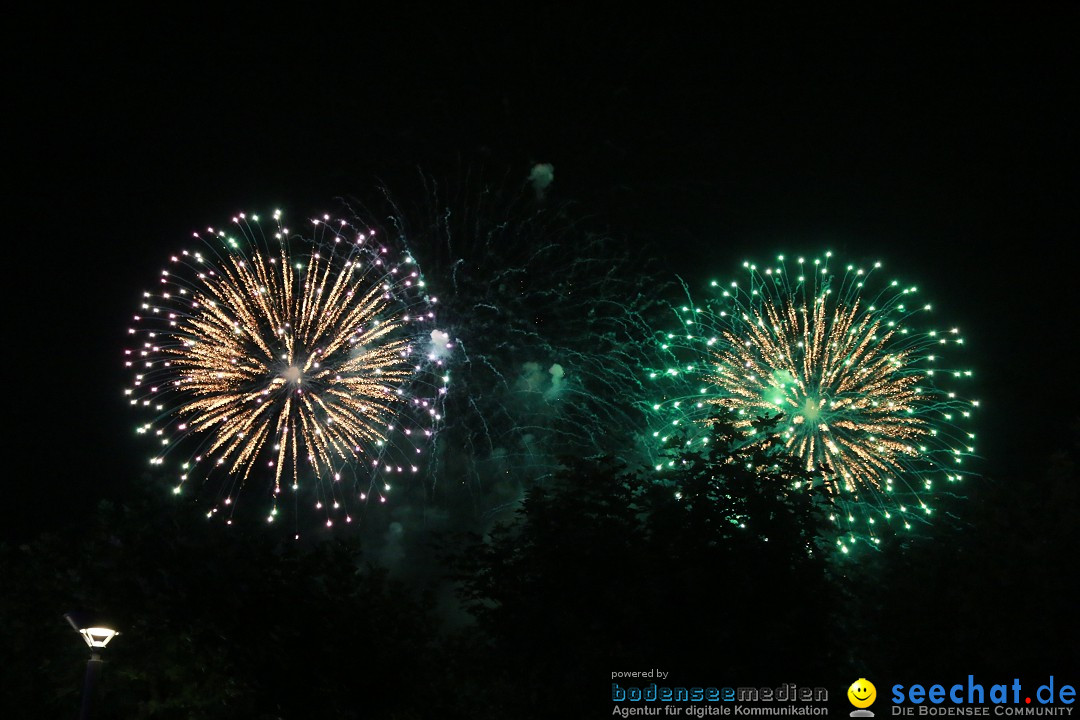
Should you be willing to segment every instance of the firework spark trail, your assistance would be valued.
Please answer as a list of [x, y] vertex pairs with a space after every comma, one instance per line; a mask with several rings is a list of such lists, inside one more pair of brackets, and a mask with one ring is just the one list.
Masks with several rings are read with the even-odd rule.
[[974, 453], [974, 434], [961, 428], [979, 404], [939, 385], [942, 379], [954, 382], [972, 377], [972, 371], [943, 368], [939, 352], [964, 344], [957, 330], [922, 329], [920, 322], [932, 306], [916, 302], [918, 288], [888, 281], [872, 292], [880, 262], [867, 271], [849, 264], [840, 275], [829, 268], [831, 252], [820, 259], [797, 259], [797, 270], [791, 272], [781, 256], [764, 268], [746, 262], [747, 279], [724, 286], [712, 283], [719, 293], [698, 307], [691, 302], [675, 310], [681, 330], [661, 335], [660, 346], [668, 355], [668, 365], [648, 373], [665, 397], [651, 407], [662, 428], [652, 433], [664, 443], [681, 428], [692, 435], [685, 443], [706, 442], [694, 429], [728, 417], [749, 434], [763, 419], [778, 417], [778, 437], [784, 450], [804, 463], [839, 508], [832, 518], [851, 532], [838, 542], [845, 553], [857, 534], [878, 545], [883, 527], [911, 529], [911, 519], [927, 519], [934, 512], [928, 502], [945, 487], [956, 484], [967, 474], [962, 463]]
[[[447, 399], [448, 421], [440, 434], [440, 474], [468, 487], [479, 510], [500, 507], [525, 483], [543, 477], [559, 467], [563, 456], [609, 453], [623, 456], [640, 451], [644, 418], [638, 404], [628, 400], [647, 390], [639, 373], [649, 324], [645, 319], [664, 285], [637, 267], [610, 239], [581, 229], [565, 206], [536, 203], [529, 188], [477, 187], [466, 181], [460, 195], [444, 199], [438, 186], [426, 179], [423, 194], [429, 202], [419, 210], [403, 210], [388, 197], [389, 233], [405, 238], [441, 291], [440, 320], [459, 348], [453, 360], [454, 382]], [[365, 220], [376, 213], [357, 211]]]
[[[150, 461], [162, 466], [167, 454], [196, 446], [192, 457], [181, 464], [177, 494], [190, 479], [222, 479], [211, 517], [224, 508], [230, 524], [241, 489], [252, 480], [262, 480], [273, 503], [267, 519], [273, 522], [284, 484], [294, 492], [311, 482], [315, 505], [330, 526], [339, 517], [351, 523], [353, 506], [373, 495], [384, 502], [393, 474], [418, 472], [418, 456], [442, 419], [441, 407], [448, 376], [430, 380], [443, 363], [440, 352], [430, 347], [436, 333], [433, 307], [437, 300], [427, 294], [426, 283], [410, 254], [397, 259], [382, 238], [341, 221], [331, 224], [329, 216], [314, 221], [316, 238], [310, 241], [288, 232], [276, 211], [274, 239], [266, 238], [256, 216], [234, 218], [235, 231], [208, 229], [200, 247], [172, 257], [171, 267], [161, 273], [159, 293], [145, 292], [142, 310], [128, 334], [143, 342], [127, 351], [127, 366], [138, 370], [127, 393], [132, 405], [153, 410], [156, 418], [138, 427], [138, 432], [158, 436], [162, 452]], [[342, 473], [351, 468], [362, 490], [341, 486]], [[357, 474], [354, 466], [361, 460], [367, 469]]]

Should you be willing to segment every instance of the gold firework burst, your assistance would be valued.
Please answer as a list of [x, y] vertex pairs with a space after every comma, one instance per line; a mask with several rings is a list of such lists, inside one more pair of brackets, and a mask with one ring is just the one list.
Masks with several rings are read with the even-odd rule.
[[725, 329], [720, 349], [711, 351], [715, 371], [705, 376], [716, 391], [705, 403], [743, 412], [736, 425], [751, 426], [751, 417], [778, 413], [788, 421], [784, 435], [785, 448], [805, 461], [806, 470], [822, 472], [827, 485], [835, 492], [840, 482], [847, 491], [855, 491], [862, 482], [877, 490], [888, 490], [893, 478], [904, 470], [901, 460], [918, 456], [917, 443], [930, 433], [929, 422], [916, 412], [927, 398], [918, 386], [925, 376], [907, 371], [911, 350], [888, 351], [896, 329], [887, 329], [881, 316], [861, 312], [860, 303], [830, 305], [822, 295], [809, 306], [796, 304], [789, 298], [767, 298], [746, 314], [743, 336]]
[[[256, 218], [236, 217], [241, 237], [211, 230], [207, 251], [187, 251], [173, 258], [172, 268], [162, 272], [162, 293], [144, 295], [143, 314], [135, 318], [150, 326], [130, 365], [141, 369], [128, 393], [135, 405], [151, 406], [161, 414], [139, 431], [159, 435], [165, 452], [191, 434], [203, 439], [196, 454], [183, 465], [177, 492], [198, 466], [227, 477], [221, 504], [231, 506], [241, 487], [256, 474], [270, 476], [275, 504], [285, 482], [297, 491], [306, 479], [332, 479], [317, 492], [316, 508], [339, 509], [349, 494], [337, 487], [342, 468], [363, 460], [372, 481], [380, 467], [386, 472], [417, 471], [413, 457], [403, 464], [386, 461], [385, 451], [396, 428], [405, 436], [427, 436], [438, 417], [437, 398], [422, 398], [411, 392], [411, 385], [425, 364], [422, 323], [433, 323], [421, 276], [408, 255], [398, 264], [386, 260], [387, 248], [376, 246], [370, 234], [322, 224], [322, 243], [289, 237], [287, 228], [279, 228], [271, 242], [261, 237]], [[380, 479], [378, 491], [384, 494], [390, 487]], [[164, 452], [152, 461], [153, 465], [164, 463]]]

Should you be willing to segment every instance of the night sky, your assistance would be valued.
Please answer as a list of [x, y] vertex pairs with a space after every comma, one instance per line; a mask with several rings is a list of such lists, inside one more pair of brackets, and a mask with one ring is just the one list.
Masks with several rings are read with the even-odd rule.
[[4, 539], [22, 540], [41, 530], [84, 522], [90, 504], [117, 496], [144, 471], [146, 454], [123, 396], [122, 350], [129, 316], [164, 260], [198, 228], [223, 223], [236, 212], [285, 208], [295, 217], [338, 209], [337, 197], [373, 198], [381, 186], [412, 192], [418, 171], [457, 178], [472, 169], [524, 179], [534, 162], [555, 167], [554, 195], [577, 206], [621, 243], [645, 250], [661, 270], [699, 287], [709, 278], [733, 276], [744, 259], [831, 249], [843, 258], [884, 261], [897, 276], [917, 283], [945, 323], [963, 327], [983, 412], [977, 421], [984, 474], [995, 483], [1038, 478], [1052, 454], [1077, 442], [1076, 317], [1078, 22], [1075, 8], [938, 14], [936, 9], [854, 14], [845, 11], [659, 16], [661, 9], [590, 12], [508, 5], [499, 14], [423, 12], [311, 19], [118, 17], [50, 18], [8, 47], [7, 218], [16, 224], [7, 244], [7, 353], [12, 409], [7, 425]]

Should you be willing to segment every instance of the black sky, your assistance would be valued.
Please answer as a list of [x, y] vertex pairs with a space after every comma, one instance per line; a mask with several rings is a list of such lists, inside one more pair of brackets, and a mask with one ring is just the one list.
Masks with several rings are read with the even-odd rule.
[[971, 361], [981, 377], [983, 450], [990, 475], [1006, 478], [1039, 472], [1047, 455], [1068, 443], [1077, 417], [1076, 320], [1078, 12], [1067, 4], [1028, 11], [940, 12], [876, 5], [872, 14], [831, 10], [674, 16], [622, 9], [604, 12], [517, 5], [498, 14], [410, 12], [313, 20], [285, 15], [243, 19], [144, 16], [56, 17], [27, 25], [8, 47], [8, 217], [16, 222], [7, 254], [8, 359], [15, 411], [8, 425], [7, 531], [12, 537], [75, 520], [84, 504], [117, 491], [146, 458], [121, 395], [123, 343], [127, 317], [161, 261], [198, 227], [222, 222], [238, 210], [284, 206], [298, 215], [334, 209], [336, 196], [370, 197], [379, 184], [414, 189], [416, 169], [453, 177], [466, 168], [510, 169], [523, 177], [535, 161], [554, 164], [558, 197], [575, 201], [625, 243], [652, 247], [662, 266], [692, 282], [733, 273], [744, 258], [825, 248], [859, 259], [883, 259], [900, 277], [912, 279], [967, 334]]

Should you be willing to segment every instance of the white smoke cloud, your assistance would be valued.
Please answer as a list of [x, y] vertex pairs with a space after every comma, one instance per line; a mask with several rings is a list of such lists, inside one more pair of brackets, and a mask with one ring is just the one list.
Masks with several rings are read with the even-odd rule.
[[518, 382], [519, 388], [528, 392], [542, 393], [546, 400], [558, 399], [565, 387], [565, 370], [560, 364], [554, 363], [545, 372], [540, 364], [536, 362], [527, 362], [522, 364], [522, 371]]
[[563, 388], [564, 370], [560, 364], [554, 363], [548, 370], [550, 377], [550, 387], [544, 392], [546, 399], [552, 399], [557, 398]]
[[539, 392], [544, 381], [539, 364], [535, 362], [527, 362], [522, 365], [522, 371], [518, 381], [520, 389], [530, 392]]
[[543, 197], [546, 190], [554, 180], [554, 170], [553, 165], [546, 163], [539, 163], [534, 165], [529, 175], [529, 179], [536, 193], [538, 199]]
[[436, 329], [430, 332], [431, 344], [429, 355], [433, 360], [442, 360], [449, 356], [453, 346], [447, 332]]

